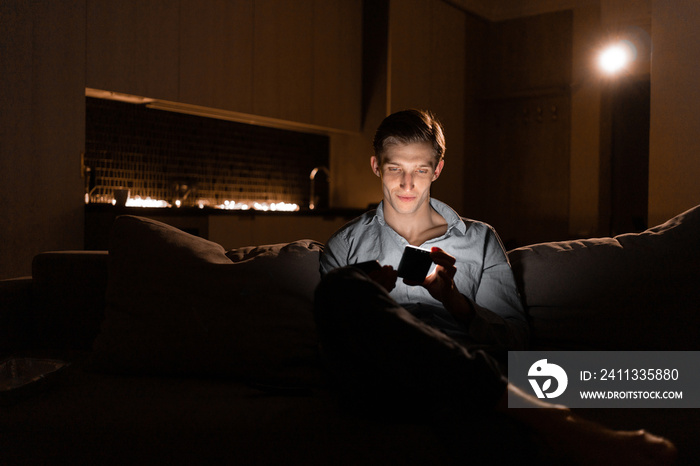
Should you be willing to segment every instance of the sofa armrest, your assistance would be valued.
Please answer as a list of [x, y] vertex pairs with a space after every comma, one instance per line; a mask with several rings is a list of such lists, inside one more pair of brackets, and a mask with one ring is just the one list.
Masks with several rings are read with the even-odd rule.
[[19, 349], [25, 348], [28, 344], [29, 332], [29, 319], [31, 314], [32, 286], [33, 281], [31, 277], [22, 277], [13, 279], [0, 280], [0, 356], [8, 355]]
[[56, 251], [41, 253], [35, 257], [32, 264], [33, 282], [33, 335], [35, 339], [34, 349], [70, 349], [83, 350], [90, 349], [93, 341], [99, 332], [104, 313], [105, 297], [108, 275], [109, 256], [107, 251]]

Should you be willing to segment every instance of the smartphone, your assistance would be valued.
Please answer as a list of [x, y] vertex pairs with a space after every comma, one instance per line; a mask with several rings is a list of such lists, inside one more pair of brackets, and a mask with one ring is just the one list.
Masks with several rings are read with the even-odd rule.
[[407, 245], [404, 250], [398, 269], [398, 276], [412, 282], [422, 283], [427, 275], [433, 262], [430, 256], [430, 250], [423, 249], [411, 245]]

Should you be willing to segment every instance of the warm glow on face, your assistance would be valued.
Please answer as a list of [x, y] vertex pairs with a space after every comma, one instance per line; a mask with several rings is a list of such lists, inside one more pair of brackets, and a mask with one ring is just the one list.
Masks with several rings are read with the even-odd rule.
[[401, 214], [412, 214], [426, 208], [430, 193], [431, 184], [439, 177], [444, 161], [440, 161], [435, 167], [435, 152], [431, 144], [426, 142], [417, 142], [406, 144], [395, 144], [387, 146], [382, 156], [381, 165], [376, 157], [371, 158], [372, 169], [376, 175], [380, 177], [382, 184], [384, 206], [385, 212], [391, 212]]
[[636, 52], [632, 44], [626, 41], [622, 41], [608, 47], [601, 52], [599, 56], [599, 67], [605, 72], [609, 74], [615, 74], [625, 69], [636, 57]]

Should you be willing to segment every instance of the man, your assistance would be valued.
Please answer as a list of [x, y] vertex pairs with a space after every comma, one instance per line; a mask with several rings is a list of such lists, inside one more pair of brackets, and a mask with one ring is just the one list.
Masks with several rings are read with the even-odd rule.
[[[329, 240], [321, 261], [321, 270], [324, 274], [338, 267], [376, 260], [385, 267], [369, 275], [387, 289], [393, 298], [421, 320], [463, 343], [481, 344], [504, 349], [525, 349], [528, 327], [515, 282], [502, 245], [494, 231], [487, 224], [461, 218], [447, 205], [430, 197], [430, 186], [440, 175], [444, 166], [445, 141], [441, 125], [429, 114], [416, 111], [404, 111], [386, 118], [377, 131], [374, 143], [375, 155], [371, 157], [372, 170], [382, 181], [383, 201], [376, 210], [367, 213], [344, 227]], [[436, 265], [423, 284], [408, 284], [398, 280], [392, 264], [398, 265], [404, 248], [408, 244], [432, 249], [430, 256]]]
[[[468, 418], [470, 413], [487, 409], [503, 412], [530, 426], [553, 450], [583, 463], [600, 464], [624, 459], [625, 464], [664, 464], [674, 459], [676, 449], [670, 442], [641, 430], [636, 432], [613, 431], [574, 416], [566, 407], [546, 404], [509, 384], [496, 357], [509, 349], [525, 349], [528, 336], [528, 326], [508, 259], [495, 232], [487, 224], [461, 218], [445, 204], [430, 197], [430, 186], [444, 170], [445, 139], [441, 125], [430, 112], [408, 110], [389, 115], [376, 130], [371, 168], [382, 184], [383, 199], [376, 210], [367, 213], [343, 227], [329, 239], [319, 264], [323, 278], [316, 294], [316, 316], [322, 347], [342, 386], [357, 397], [374, 401], [380, 408], [414, 406], [433, 419]], [[394, 266], [398, 264], [406, 244], [429, 249], [434, 268], [421, 283], [399, 280]], [[368, 272], [355, 265], [377, 260], [382, 266]], [[508, 394], [520, 406], [539, 407], [535, 409], [508, 409]]]

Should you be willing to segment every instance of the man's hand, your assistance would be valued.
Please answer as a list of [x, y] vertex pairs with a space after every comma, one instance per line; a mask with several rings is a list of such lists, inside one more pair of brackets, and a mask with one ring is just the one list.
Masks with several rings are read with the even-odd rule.
[[457, 260], [442, 249], [432, 246], [430, 255], [431, 259], [436, 265], [434, 272], [426, 277], [422, 284], [434, 298], [443, 303], [451, 299], [452, 294], [458, 293], [453, 280], [457, 270], [455, 265]]
[[448, 311], [452, 313], [457, 319], [467, 324], [470, 323], [474, 315], [474, 310], [472, 305], [468, 299], [459, 292], [454, 282], [454, 277], [457, 271], [455, 258], [438, 247], [432, 247], [430, 257], [436, 265], [436, 269], [432, 274], [428, 275], [422, 284], [423, 287], [427, 289], [431, 296], [442, 303]]
[[398, 275], [391, 265], [386, 265], [378, 269], [373, 271], [368, 274], [370, 278], [379, 284], [387, 290], [387, 292], [391, 292], [395, 287]]

